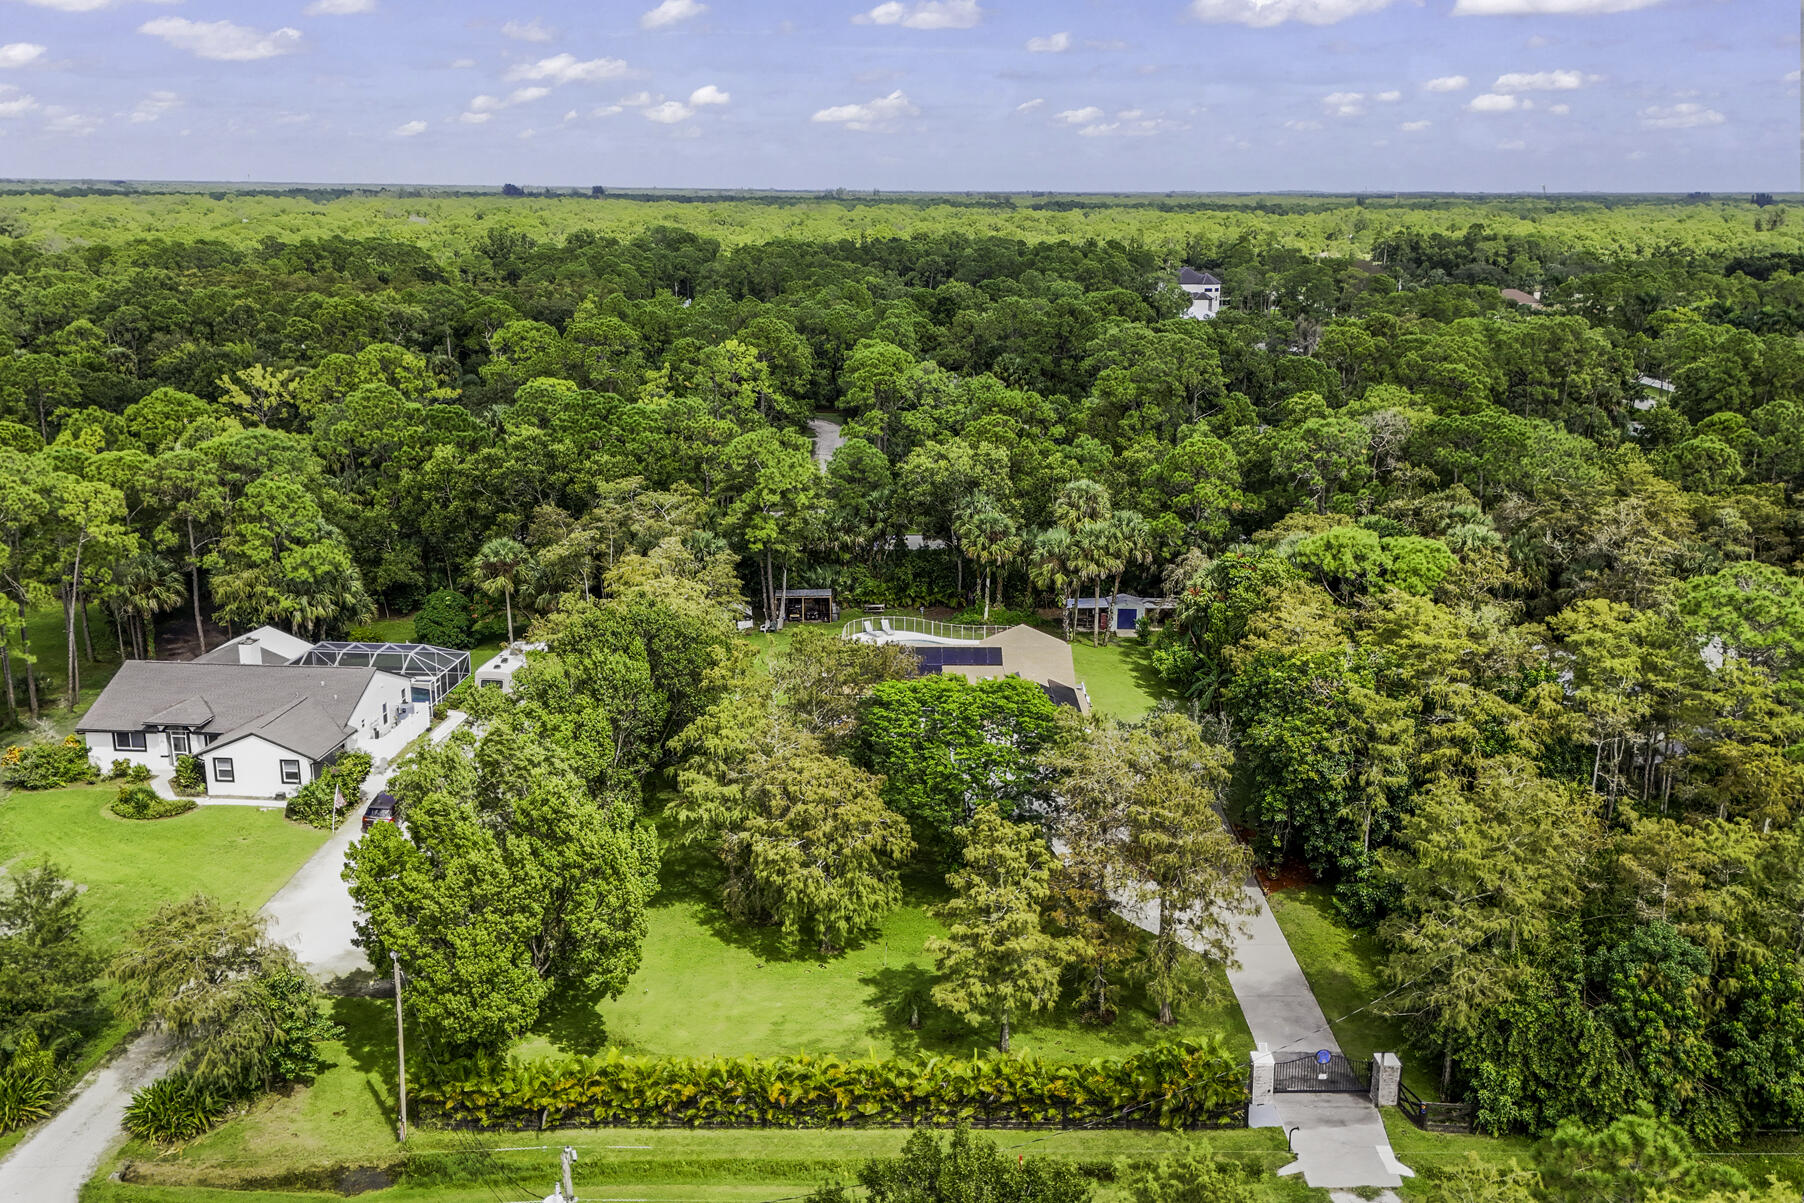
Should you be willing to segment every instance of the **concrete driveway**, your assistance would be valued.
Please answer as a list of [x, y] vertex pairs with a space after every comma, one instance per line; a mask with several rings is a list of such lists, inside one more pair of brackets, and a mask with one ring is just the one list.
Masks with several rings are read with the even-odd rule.
[[[116, 1057], [89, 1075], [66, 1107], [23, 1140], [0, 1164], [0, 1203], [77, 1203], [82, 1185], [98, 1170], [106, 1156], [125, 1138], [120, 1124], [132, 1094], [168, 1070], [167, 1042], [159, 1036], [139, 1036]], [[362, 950], [353, 946], [355, 910], [340, 874], [347, 848], [360, 836], [360, 806], [345, 823], [262, 908], [271, 935], [291, 947], [311, 972], [325, 984], [368, 965]]]

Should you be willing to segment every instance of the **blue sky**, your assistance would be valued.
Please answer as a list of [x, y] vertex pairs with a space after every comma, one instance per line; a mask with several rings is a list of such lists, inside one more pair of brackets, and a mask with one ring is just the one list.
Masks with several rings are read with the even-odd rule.
[[1790, 0], [1022, 0], [646, 0], [576, 4], [442, 0], [0, 0], [0, 176], [718, 187], [1121, 190], [1794, 190], [1800, 185], [1799, 8]]

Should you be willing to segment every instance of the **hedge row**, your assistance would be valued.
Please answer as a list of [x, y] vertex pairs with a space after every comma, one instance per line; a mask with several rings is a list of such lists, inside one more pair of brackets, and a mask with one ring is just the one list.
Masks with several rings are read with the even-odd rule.
[[1058, 1126], [1079, 1123], [1095, 1126], [1185, 1128], [1241, 1126], [1247, 1094], [1244, 1059], [1231, 1056], [1218, 1038], [1203, 1043], [1162, 1045], [1121, 1058], [1072, 1063], [1042, 1061], [1034, 1057], [988, 1057], [970, 1060], [923, 1056], [905, 1060], [852, 1060], [807, 1056], [692, 1059], [627, 1056], [614, 1049], [601, 1057], [552, 1059], [482, 1058], [452, 1063], [417, 1087], [414, 1095], [425, 1119], [455, 1127], [498, 1129], [635, 1126], [808, 1127], [946, 1125], [964, 1122], [977, 1126]]

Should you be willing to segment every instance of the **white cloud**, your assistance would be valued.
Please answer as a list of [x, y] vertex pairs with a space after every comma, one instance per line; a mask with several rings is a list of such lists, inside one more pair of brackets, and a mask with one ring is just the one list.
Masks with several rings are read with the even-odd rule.
[[0, 45], [0, 69], [12, 69], [25, 66], [40, 58], [46, 51], [46, 47], [39, 44], [19, 42]]
[[1475, 97], [1465, 106], [1469, 111], [1490, 113], [1514, 111], [1520, 107], [1522, 103], [1519, 97], [1513, 94], [1503, 94], [1488, 92]]
[[691, 107], [697, 108], [706, 106], [725, 105], [729, 103], [731, 98], [729, 93], [712, 84], [708, 84], [698, 88], [690, 95], [688, 103]]
[[202, 58], [221, 61], [255, 61], [293, 52], [298, 49], [302, 38], [300, 31], [291, 27], [283, 27], [266, 33], [227, 21], [202, 22], [175, 17], [164, 17], [149, 21], [140, 26], [138, 32], [160, 38], [172, 46]]
[[451, 61], [450, 66], [453, 69], [468, 69], [473, 68], [477, 65], [475, 59], [469, 58], [462, 58]]
[[1452, 13], [1456, 16], [1532, 15], [1593, 15], [1632, 11], [1656, 5], [1661, 0], [1457, 0]]
[[1399, 129], [1406, 132], [1419, 132], [1430, 128], [1433, 123], [1429, 120], [1424, 119], [1406, 122], [1400, 124]]
[[1795, 83], [1800, 82], [1800, 70], [1794, 70], [1782, 77], [1782, 82]]
[[642, 29], [657, 29], [664, 28], [701, 15], [708, 10], [708, 6], [695, 0], [663, 0], [657, 6], [641, 15], [638, 23]]
[[1400, 100], [1402, 95], [1400, 91], [1392, 90], [1379, 93], [1373, 98], [1383, 103], [1391, 103]]
[[1087, 126], [1078, 131], [1079, 135], [1089, 137], [1105, 136], [1116, 132], [1120, 127], [1120, 123], [1100, 123]]
[[590, 116], [597, 118], [604, 118], [616, 115], [623, 111], [622, 105], [614, 105], [600, 106], [591, 110]]
[[1511, 139], [1498, 142], [1497, 147], [1499, 150], [1510, 151], [1518, 151], [1526, 149], [1527, 144], [1524, 140], [1518, 139]]
[[1081, 125], [1092, 123], [1100, 119], [1104, 114], [1102, 109], [1096, 106], [1085, 106], [1085, 107], [1063, 111], [1057, 114], [1056, 120], [1064, 124]]
[[675, 124], [683, 121], [694, 115], [694, 109], [678, 101], [669, 100], [645, 109], [644, 116], [649, 120], [662, 124]]
[[1644, 127], [1657, 129], [1680, 129], [1699, 128], [1723, 124], [1726, 119], [1721, 113], [1694, 102], [1689, 102], [1666, 106], [1654, 106], [1640, 110], [1638, 114]]
[[576, 120], [579, 115], [578, 110], [572, 109], [566, 112], [561, 120], [568, 122]]
[[1282, 122], [1282, 128], [1298, 132], [1306, 132], [1319, 130], [1323, 128], [1322, 123], [1314, 120], [1305, 120], [1291, 119]]
[[102, 123], [102, 119], [60, 106], [48, 106], [43, 111], [47, 119], [44, 127], [47, 132], [67, 136], [85, 137], [92, 134]]
[[174, 91], [158, 90], [150, 93], [136, 106], [130, 116], [130, 122], [136, 124], [153, 123], [166, 113], [180, 106], [182, 101]]
[[1468, 87], [1470, 82], [1467, 76], [1461, 75], [1452, 75], [1430, 79], [1422, 87], [1427, 91], [1441, 93], [1460, 91]]
[[1027, 113], [1042, 107], [1045, 103], [1044, 98], [1034, 98], [1016, 106], [1016, 112], [1023, 113]]
[[1364, 102], [1365, 96], [1360, 92], [1343, 91], [1329, 94], [1323, 98], [1324, 109], [1329, 115], [1342, 118], [1359, 116], [1365, 112]]
[[914, 0], [910, 4], [897, 0], [886, 0], [867, 12], [856, 15], [853, 21], [862, 24], [895, 25], [918, 30], [968, 29], [978, 25], [983, 11], [976, 0]]
[[1570, 113], [1570, 105], [1565, 103], [1559, 103], [1549, 106], [1549, 112], [1556, 115], [1566, 115]]
[[424, 132], [429, 127], [424, 120], [413, 120], [398, 126], [392, 133], [398, 137], [412, 137]]
[[483, 111], [466, 111], [456, 119], [460, 122], [466, 124], [482, 124], [487, 122], [492, 118], [492, 113]]
[[1522, 72], [1507, 73], [1499, 76], [1491, 89], [1495, 92], [1554, 91], [1578, 89], [1588, 82], [1596, 82], [1599, 77], [1586, 75], [1576, 70], [1554, 70], [1530, 73]]
[[311, 16], [338, 15], [354, 15], [372, 12], [376, 9], [375, 0], [314, 0], [304, 10], [304, 15]]
[[510, 93], [506, 100], [506, 104], [510, 106], [535, 101], [550, 94], [550, 89], [542, 86], [532, 86], [518, 89]]
[[498, 110], [504, 106], [504, 102], [492, 95], [486, 94], [479, 94], [473, 98], [468, 107], [470, 112], [479, 113], [486, 113]]
[[552, 41], [554, 35], [552, 30], [543, 25], [539, 19], [535, 18], [529, 21], [509, 20], [502, 25], [501, 30], [502, 35], [511, 39], [535, 43], [542, 43]]
[[1187, 125], [1161, 117], [1147, 115], [1141, 109], [1129, 109], [1117, 112], [1115, 121], [1093, 123], [1078, 130], [1079, 136], [1092, 137], [1112, 136], [1129, 137], [1150, 137], [1163, 132], [1187, 129]]
[[38, 103], [35, 97], [30, 94], [21, 92], [16, 86], [0, 84], [0, 119], [18, 118], [38, 108]]
[[1256, 27], [1269, 27], [1292, 21], [1313, 25], [1333, 24], [1352, 17], [1388, 7], [1392, 0], [1192, 0], [1189, 11], [1195, 19], [1208, 23], [1235, 23]]
[[1031, 37], [1026, 43], [1026, 50], [1031, 53], [1061, 53], [1067, 51], [1072, 43], [1069, 32], [1059, 32], [1045, 37]]
[[658, 98], [645, 91], [640, 91], [621, 98], [619, 104], [628, 107], [643, 107], [653, 104]]
[[548, 81], [557, 84], [593, 82], [622, 77], [630, 73], [628, 65], [624, 60], [605, 57], [579, 61], [573, 54], [561, 53], [529, 63], [518, 64], [508, 71], [506, 78], [512, 80]]
[[813, 114], [811, 122], [826, 124], [838, 124], [849, 130], [871, 131], [889, 128], [901, 119], [918, 115], [920, 111], [899, 88], [888, 95], [860, 104], [847, 104], [821, 109]]

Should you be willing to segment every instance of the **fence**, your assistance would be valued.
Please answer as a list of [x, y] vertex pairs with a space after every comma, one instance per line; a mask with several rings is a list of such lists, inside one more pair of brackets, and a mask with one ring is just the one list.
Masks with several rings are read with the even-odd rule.
[[1435, 1133], [1470, 1134], [1474, 1131], [1473, 1122], [1475, 1108], [1469, 1103], [1454, 1104], [1424, 1101], [1405, 1085], [1399, 1084], [1398, 1107], [1421, 1130]]
[[876, 637], [893, 637], [904, 640], [911, 635], [943, 640], [976, 642], [1007, 630], [1006, 626], [957, 624], [903, 615], [884, 615], [855, 618], [842, 625], [842, 638], [869, 635]]

